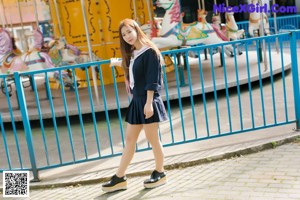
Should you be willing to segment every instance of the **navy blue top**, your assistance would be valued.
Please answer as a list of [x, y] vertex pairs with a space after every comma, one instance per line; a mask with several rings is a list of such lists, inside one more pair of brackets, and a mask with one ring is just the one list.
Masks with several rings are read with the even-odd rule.
[[147, 90], [157, 92], [161, 90], [161, 65], [158, 57], [156, 53], [153, 49], [150, 48], [136, 58], [134, 62], [133, 67], [134, 87], [132, 91], [133, 95], [147, 95]]

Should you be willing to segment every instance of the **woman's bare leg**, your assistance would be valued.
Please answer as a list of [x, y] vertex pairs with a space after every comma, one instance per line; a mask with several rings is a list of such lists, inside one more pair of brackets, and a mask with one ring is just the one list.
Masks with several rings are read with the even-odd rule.
[[158, 123], [152, 123], [150, 124], [144, 124], [143, 128], [144, 128], [145, 133], [146, 137], [150, 144], [151, 144], [155, 160], [156, 170], [156, 171], [161, 172], [165, 171], [164, 170], [163, 163], [164, 165], [164, 157], [163, 148], [160, 140], [158, 134]]
[[135, 152], [136, 144], [138, 137], [143, 127], [143, 125], [137, 125], [127, 124], [126, 133], [125, 132], [126, 137], [125, 142], [125, 147], [123, 150], [123, 152], [119, 167], [116, 174], [119, 177], [123, 177], [125, 174], [125, 172], [132, 159]]

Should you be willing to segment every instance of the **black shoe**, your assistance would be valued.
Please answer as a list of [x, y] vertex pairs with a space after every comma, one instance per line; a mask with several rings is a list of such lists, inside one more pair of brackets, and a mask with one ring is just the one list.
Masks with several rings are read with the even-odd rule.
[[127, 188], [127, 180], [126, 176], [124, 176], [120, 178], [115, 175], [110, 179], [110, 180], [102, 185], [102, 190], [106, 192], [112, 192], [120, 190], [126, 190]]
[[150, 179], [145, 180], [144, 183], [144, 187], [147, 188], [155, 188], [164, 184], [167, 183], [167, 179], [166, 174], [165, 172], [161, 172], [161, 173], [155, 170], [151, 173]]

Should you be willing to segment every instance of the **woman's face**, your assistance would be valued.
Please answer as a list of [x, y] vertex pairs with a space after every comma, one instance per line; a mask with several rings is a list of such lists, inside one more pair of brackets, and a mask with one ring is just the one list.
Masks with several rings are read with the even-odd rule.
[[137, 33], [135, 29], [129, 26], [125, 26], [121, 28], [121, 33], [124, 40], [126, 42], [131, 45], [134, 45], [137, 40]]

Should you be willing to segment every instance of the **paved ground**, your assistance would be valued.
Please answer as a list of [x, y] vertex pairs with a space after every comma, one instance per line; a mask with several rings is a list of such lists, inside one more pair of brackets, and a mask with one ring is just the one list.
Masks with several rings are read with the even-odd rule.
[[122, 191], [113, 193], [103, 193], [101, 190], [101, 183], [82, 185], [79, 184], [74, 186], [34, 190], [30, 190], [30, 199], [44, 200], [53, 199], [100, 199], [164, 199], [217, 199], [239, 199], [268, 200], [279, 199], [283, 200], [294, 199], [300, 199], [300, 140], [297, 139], [293, 142], [278, 146], [274, 143], [274, 148], [251, 154], [237, 156], [227, 159], [222, 159], [218, 161], [189, 167], [168, 170], [168, 184], [156, 189], [144, 189], [142, 182], [148, 176], [139, 176], [129, 177], [129, 187], [126, 191]]

